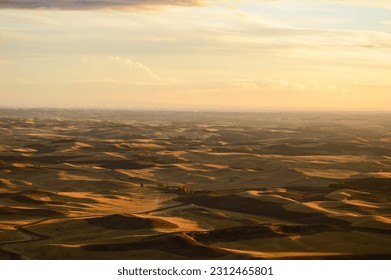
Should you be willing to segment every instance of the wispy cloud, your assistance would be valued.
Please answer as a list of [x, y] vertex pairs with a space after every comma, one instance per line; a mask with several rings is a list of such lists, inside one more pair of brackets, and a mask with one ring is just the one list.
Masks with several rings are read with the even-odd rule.
[[389, 25], [391, 25], [391, 20], [385, 20], [381, 22], [381, 23]]
[[176, 5], [181, 6], [192, 6], [201, 5], [201, 0], [132, 0], [2, 0], [0, 3], [0, 8], [25, 9], [52, 9], [75, 10], [83, 10], [106, 9], [113, 9], [136, 8], [145, 7], [168, 6], [172, 6]]
[[360, 5], [365, 6], [380, 7], [387, 8], [391, 8], [391, 1], [387, 0], [320, 0], [326, 2], [331, 2], [345, 4]]
[[163, 79], [152, 71], [151, 69], [144, 65], [139, 62], [133, 62], [132, 60], [128, 59], [127, 59], [125, 63], [130, 67], [133, 68], [139, 69], [145, 72], [148, 76], [154, 80], [158, 81], [162, 81]]
[[248, 80], [244, 79], [240, 80], [233, 80], [232, 85], [246, 90], [261, 91], [268, 91], [266, 92], [274, 91], [297, 92], [316, 94], [317, 93], [322, 93], [326, 94], [338, 91], [340, 94], [343, 90], [344, 92], [348, 86], [344, 85], [326, 85], [319, 81], [295, 82], [283, 80], [277, 80], [269, 78], [262, 78], [264, 79], [252, 80]]
[[88, 75], [84, 74], [81, 78], [77, 78], [78, 74], [68, 77], [72, 82], [79, 83], [98, 83], [124, 85], [149, 85], [153, 86], [160, 85], [172, 85], [185, 82], [174, 78], [164, 78], [155, 73], [150, 67], [146, 66], [140, 62], [137, 62], [125, 57], [113, 56], [109, 57], [101, 57], [97, 60], [93, 58], [84, 57], [83, 60], [84, 69], [82, 70], [86, 73], [90, 73]]
[[373, 83], [351, 82], [341, 82], [330, 84], [320, 81], [310, 81], [302, 82], [282, 80], [277, 80], [269, 78], [262, 78], [264, 79], [252, 80], [248, 80], [244, 79], [232, 81], [232, 86], [243, 89], [248, 90], [262, 92], [282, 91], [291, 93], [298, 92], [314, 95], [321, 94], [325, 95], [337, 93], [340, 94], [353, 94], [357, 92], [359, 88], [368, 88], [372, 89], [376, 88], [381, 89], [387, 89], [391, 88], [391, 84], [387, 83]]

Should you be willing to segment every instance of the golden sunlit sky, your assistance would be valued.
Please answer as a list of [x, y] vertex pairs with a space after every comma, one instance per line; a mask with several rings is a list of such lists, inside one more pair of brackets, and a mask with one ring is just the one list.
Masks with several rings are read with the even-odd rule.
[[391, 111], [391, 0], [209, 0], [189, 1], [169, 0], [0, 0], [0, 107], [54, 107], [148, 109], [285, 110], [318, 110]]

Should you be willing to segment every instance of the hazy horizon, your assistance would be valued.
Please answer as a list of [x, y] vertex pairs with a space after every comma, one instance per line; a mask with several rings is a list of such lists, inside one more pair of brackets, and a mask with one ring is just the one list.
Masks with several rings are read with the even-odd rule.
[[340, 110], [311, 108], [309, 109], [280, 108], [260, 108], [256, 109], [246, 108], [233, 108], [205, 107], [201, 108], [193, 107], [133, 107], [126, 108], [116, 107], [44, 107], [36, 106], [38, 107], [16, 106], [0, 106], [0, 109], [7, 110], [67, 110], [84, 111], [102, 111], [147, 112], [172, 112], [195, 113], [199, 112], [202, 113], [250, 113], [248, 114], [255, 113], [287, 113], [320, 114], [390, 114], [391, 110]]

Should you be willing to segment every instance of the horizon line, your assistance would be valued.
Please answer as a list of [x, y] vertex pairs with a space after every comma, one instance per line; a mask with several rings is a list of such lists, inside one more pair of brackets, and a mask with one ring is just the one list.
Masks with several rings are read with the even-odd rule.
[[135, 107], [131, 108], [111, 107], [77, 107], [71, 106], [67, 107], [43, 106], [30, 107], [26, 106], [8, 106], [0, 105], [0, 110], [4, 109], [17, 110], [74, 110], [97, 111], [109, 111], [150, 112], [154, 111], [159, 112], [178, 112], [189, 113], [193, 112], [216, 113], [391, 113], [391, 110], [367, 110], [334, 109], [319, 109], [313, 108], [309, 109], [275, 108], [262, 108], [258, 109], [238, 108], [198, 108], [184, 107], [186, 108], [168, 107], [157, 108], [151, 107]]

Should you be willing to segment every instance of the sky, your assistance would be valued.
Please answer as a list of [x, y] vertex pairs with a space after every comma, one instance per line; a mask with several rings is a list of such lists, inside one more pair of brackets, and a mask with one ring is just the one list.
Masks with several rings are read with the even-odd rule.
[[182, 0], [0, 0], [0, 107], [52, 107], [91, 108], [260, 111], [265, 110], [374, 111], [391, 111], [391, 1], [385, 0]]

